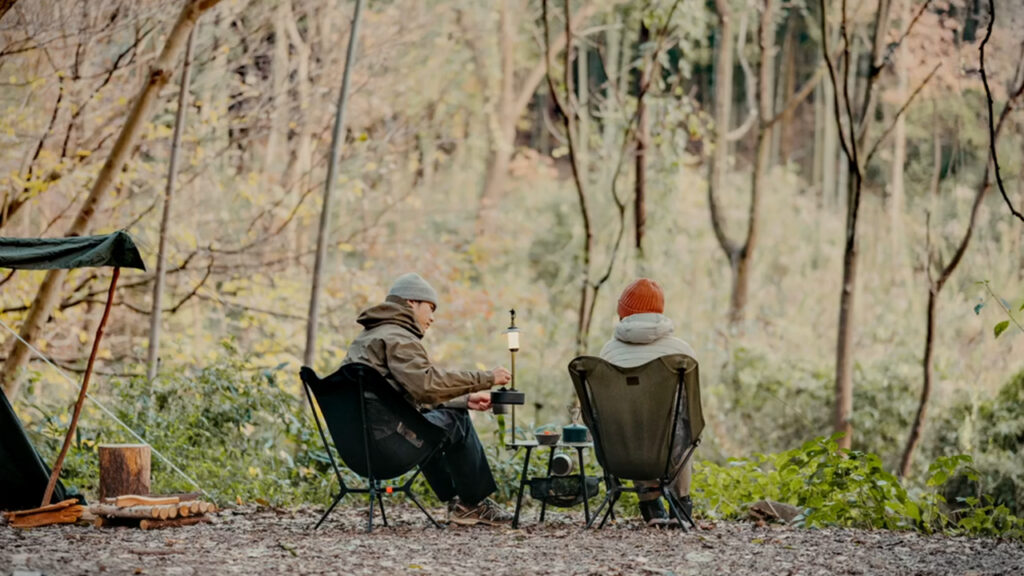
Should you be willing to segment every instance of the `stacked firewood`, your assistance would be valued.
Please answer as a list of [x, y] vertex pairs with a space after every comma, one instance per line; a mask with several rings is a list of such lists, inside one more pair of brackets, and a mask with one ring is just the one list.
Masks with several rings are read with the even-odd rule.
[[4, 516], [9, 526], [17, 528], [29, 528], [57, 524], [68, 524], [77, 522], [83, 515], [85, 507], [81, 505], [77, 499], [69, 499], [61, 502], [33, 509], [17, 511], [5, 512]]
[[165, 496], [124, 495], [116, 497], [103, 499], [100, 503], [91, 505], [88, 510], [95, 516], [95, 526], [136, 526], [144, 530], [192, 525], [209, 521], [209, 514], [216, 512], [216, 506], [211, 503], [199, 500], [195, 495]]

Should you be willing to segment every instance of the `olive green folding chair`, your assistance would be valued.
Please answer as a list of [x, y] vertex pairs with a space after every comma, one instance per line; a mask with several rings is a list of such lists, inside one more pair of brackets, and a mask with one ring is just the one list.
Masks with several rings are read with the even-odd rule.
[[[612, 514], [616, 502], [623, 492], [643, 493], [658, 490], [666, 497], [673, 516], [684, 529], [683, 519], [695, 528], [692, 518], [682, 506], [678, 496], [670, 490], [671, 481], [688, 461], [699, 443], [704, 424], [700, 400], [698, 362], [682, 353], [658, 358], [639, 366], [627, 368], [617, 366], [597, 357], [581, 356], [570, 361], [569, 370], [580, 403], [583, 418], [592, 433], [598, 460], [604, 470], [607, 490], [605, 499], [591, 517], [590, 526], [607, 506], [600, 528]], [[635, 485], [639, 481], [657, 483], [657, 488]], [[625, 486], [622, 481], [632, 481], [632, 486]]]

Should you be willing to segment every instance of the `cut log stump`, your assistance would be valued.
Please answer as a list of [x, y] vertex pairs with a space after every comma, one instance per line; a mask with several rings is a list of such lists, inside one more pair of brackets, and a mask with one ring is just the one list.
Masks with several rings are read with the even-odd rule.
[[115, 497], [123, 495], [148, 495], [150, 491], [151, 452], [149, 445], [139, 444], [112, 444], [98, 446], [100, 474], [99, 493], [101, 499]]

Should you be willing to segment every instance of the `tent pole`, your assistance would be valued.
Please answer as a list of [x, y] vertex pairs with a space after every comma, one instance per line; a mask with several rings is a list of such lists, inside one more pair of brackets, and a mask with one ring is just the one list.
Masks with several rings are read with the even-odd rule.
[[66, 455], [75, 432], [80, 414], [86, 395], [98, 350], [111, 309], [117, 283], [120, 273], [120, 267], [114, 267], [107, 299], [102, 317], [96, 331], [92, 348], [77, 401], [75, 405], [71, 421], [58, 457], [55, 463], [42, 501], [41, 506], [49, 504]]

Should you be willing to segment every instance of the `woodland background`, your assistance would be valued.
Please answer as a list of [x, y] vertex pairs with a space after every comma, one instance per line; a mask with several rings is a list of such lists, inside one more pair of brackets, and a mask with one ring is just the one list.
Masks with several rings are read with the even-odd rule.
[[[320, 373], [336, 369], [360, 327], [353, 321], [361, 308], [380, 301], [396, 275], [416, 270], [438, 288], [442, 299], [425, 346], [441, 366], [484, 368], [509, 361], [502, 336], [512, 307], [523, 332], [516, 382], [528, 395], [524, 426], [568, 422], [573, 393], [565, 366], [578, 353], [596, 353], [614, 329], [616, 296], [635, 276], [655, 277], [666, 290], [666, 312], [698, 354], [708, 429], [697, 459], [709, 464], [792, 449], [814, 438], [845, 430], [847, 447], [878, 454], [883, 469], [903, 475], [910, 490], [923, 488], [926, 465], [939, 456], [970, 454], [980, 475], [948, 482], [947, 497], [988, 494], [1020, 515], [1024, 510], [1024, 382], [1020, 310], [1024, 301], [1024, 207], [1024, 115], [1000, 111], [1019, 98], [1024, 69], [1024, 5], [982, 0], [789, 1], [757, 0], [543, 1], [373, 0], [362, 8], [326, 237], [317, 232], [355, 2], [332, 0], [20, 0], [0, 1], [0, 235], [55, 238], [84, 222], [84, 233], [131, 232], [150, 269], [123, 273], [91, 393], [219, 498], [290, 503], [325, 499], [330, 479], [296, 374], [306, 354]], [[111, 271], [81, 268], [58, 280], [54, 302], [31, 341], [73, 379], [82, 372]], [[67, 424], [77, 385], [38, 359], [12, 367], [15, 338], [6, 330], [4, 386], [38, 445], [53, 454]], [[137, 95], [160, 64], [180, 10], [198, 10], [171, 208], [162, 226], [184, 55], [181, 45], [118, 169], [103, 173]], [[132, 438], [89, 403], [66, 472], [87, 493], [95, 483], [95, 444]], [[45, 273], [20, 271], [3, 274], [0, 320], [22, 330]], [[157, 377], [146, 377], [160, 240], [166, 243]], [[319, 236], [326, 238], [319, 311], [309, 306]], [[190, 487], [156, 461], [155, 481], [168, 489]], [[518, 466], [493, 445], [498, 475], [510, 480]], [[992, 169], [990, 125], [998, 125], [999, 187]], [[305, 345], [310, 316], [318, 329], [314, 347]], [[478, 427], [496, 431], [493, 415], [479, 414]], [[856, 304], [840, 313], [844, 283]], [[982, 71], [996, 105], [989, 112]], [[925, 386], [928, 411], [917, 417]], [[983, 70], [978, 51], [988, 34]]]

